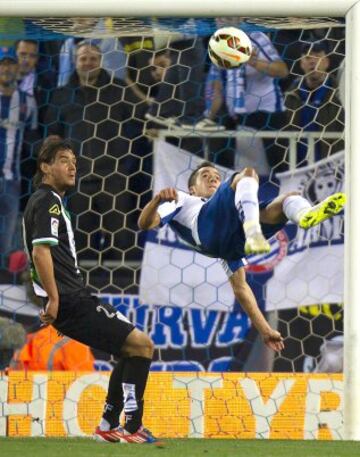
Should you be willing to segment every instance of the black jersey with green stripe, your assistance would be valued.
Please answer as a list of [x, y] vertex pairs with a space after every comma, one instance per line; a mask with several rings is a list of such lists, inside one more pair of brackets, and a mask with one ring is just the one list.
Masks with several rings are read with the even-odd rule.
[[84, 283], [78, 266], [77, 259], [74, 236], [70, 217], [64, 206], [63, 202], [59, 194], [50, 186], [42, 183], [39, 188], [30, 198], [25, 209], [23, 221], [23, 234], [25, 247], [29, 257], [32, 278], [35, 294], [46, 298], [47, 294], [43, 288], [35, 269], [32, 257], [32, 250], [34, 245], [45, 244], [50, 245], [51, 253], [54, 266], [55, 278], [58, 288], [59, 294], [66, 294], [73, 293], [84, 287]]

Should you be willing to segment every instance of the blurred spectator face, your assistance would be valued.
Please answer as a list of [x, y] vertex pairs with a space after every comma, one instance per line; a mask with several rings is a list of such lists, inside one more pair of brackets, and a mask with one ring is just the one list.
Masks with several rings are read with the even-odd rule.
[[0, 86], [5, 87], [9, 87], [13, 86], [16, 82], [17, 78], [18, 66], [17, 62], [11, 59], [5, 58], [0, 61]]
[[165, 75], [167, 68], [171, 65], [171, 61], [170, 57], [166, 54], [161, 54], [157, 56], [150, 62], [153, 66], [151, 73], [155, 81], [159, 82], [164, 80]]
[[305, 75], [307, 80], [311, 85], [315, 86], [319, 85], [323, 83], [327, 76], [327, 71], [329, 67], [329, 59], [324, 51], [320, 51], [316, 52], [310, 50], [306, 55], [301, 56], [300, 66]]
[[35, 70], [38, 60], [38, 46], [34, 43], [24, 41], [20, 41], [17, 46], [16, 53], [18, 58], [19, 72], [21, 76], [25, 76]]
[[84, 80], [89, 83], [96, 81], [101, 69], [101, 54], [98, 49], [90, 45], [86, 44], [79, 47], [76, 54], [76, 70], [81, 80]]

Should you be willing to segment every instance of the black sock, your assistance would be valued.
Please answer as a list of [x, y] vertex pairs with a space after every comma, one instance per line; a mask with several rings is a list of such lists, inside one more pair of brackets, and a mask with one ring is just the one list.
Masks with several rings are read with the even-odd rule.
[[110, 376], [107, 396], [102, 417], [110, 423], [110, 429], [116, 428], [119, 424], [119, 417], [124, 405], [123, 400], [123, 392], [122, 385], [124, 365], [124, 360], [121, 358], [114, 368]]
[[144, 357], [137, 356], [124, 359], [124, 367], [122, 380], [123, 386], [124, 401], [125, 421], [125, 429], [131, 433], [135, 433], [142, 424], [143, 408], [143, 398], [149, 372], [151, 361], [152, 360]]

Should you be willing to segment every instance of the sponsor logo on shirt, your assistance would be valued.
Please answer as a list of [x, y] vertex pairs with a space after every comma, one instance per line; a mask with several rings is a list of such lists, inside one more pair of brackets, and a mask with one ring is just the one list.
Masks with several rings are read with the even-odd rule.
[[58, 216], [62, 213], [61, 212], [58, 204], [54, 204], [49, 210], [49, 213]]
[[51, 218], [51, 234], [56, 237], [58, 237], [58, 232], [59, 220], [55, 218]]

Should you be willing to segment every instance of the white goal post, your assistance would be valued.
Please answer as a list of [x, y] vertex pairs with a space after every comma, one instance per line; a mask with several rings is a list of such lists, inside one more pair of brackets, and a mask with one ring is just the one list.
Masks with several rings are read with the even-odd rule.
[[346, 187], [348, 199], [345, 221], [346, 228], [345, 245], [345, 320], [344, 327], [345, 349], [344, 419], [345, 439], [360, 440], [360, 280], [358, 271], [360, 255], [360, 202], [360, 181], [359, 177], [360, 169], [360, 54], [357, 47], [360, 42], [360, 2], [353, 0], [276, 0], [254, 0], [250, 2], [243, 0], [208, 0], [204, 2], [195, 2], [191, 0], [133, 0], [129, 2], [122, 2], [115, 0], [76, 0], [64, 0], [55, 3], [42, 0], [18, 0], [12, 2], [6, 1], [0, 2], [0, 16], [62, 17], [87, 16], [145, 17], [152, 16], [212, 17], [218, 16], [283, 17], [346, 17]]
[[318, 16], [337, 17], [345, 16], [350, 9], [356, 4], [355, 0], [307, 0], [297, 1], [299, 0], [254, 0], [250, 2], [243, 0], [208, 0], [204, 2], [195, 2], [191, 0], [175, 0], [170, 3], [166, 0], [133, 0], [129, 2], [121, 2], [114, 0], [78, 0], [74, 2], [70, 0], [64, 0], [55, 3], [44, 0], [18, 0], [14, 2], [0, 2], [0, 16], [39, 16], [60, 16], [64, 17], [85, 16], [122, 16], [126, 17], [135, 16], [141, 17], [150, 16], [214, 17], [225, 16], [255, 16], [259, 17], [270, 16], [288, 16], [299, 17], [309, 16], [314, 17]]

